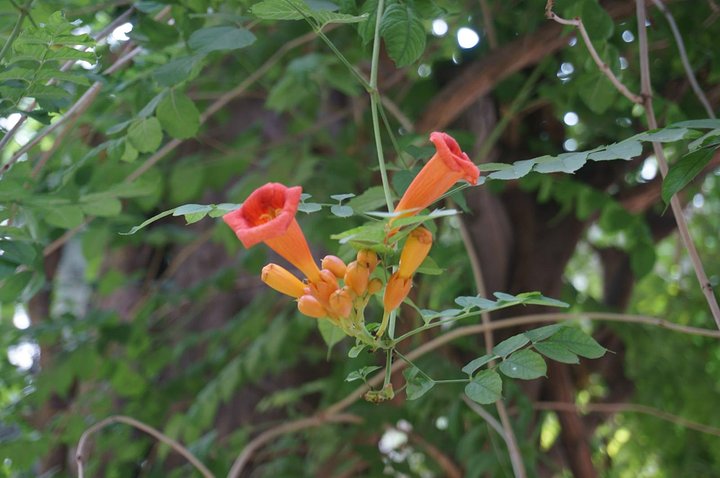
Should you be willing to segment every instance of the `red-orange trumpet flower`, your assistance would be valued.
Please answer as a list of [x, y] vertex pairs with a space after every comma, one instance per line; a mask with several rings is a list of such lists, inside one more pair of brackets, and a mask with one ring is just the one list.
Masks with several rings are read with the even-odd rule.
[[436, 153], [413, 180], [396, 207], [396, 211], [410, 211], [394, 218], [391, 222], [398, 217], [405, 217], [414, 215], [434, 202], [449, 190], [458, 180], [464, 180], [473, 185], [477, 184], [480, 173], [477, 167], [461, 149], [455, 139], [446, 133], [434, 132], [430, 136], [431, 142], [436, 146]]
[[305, 274], [311, 283], [320, 280], [320, 272], [313, 258], [306, 240], [295, 218], [302, 190], [299, 186], [290, 188], [278, 183], [268, 183], [253, 192], [247, 199], [240, 208], [223, 216], [223, 220], [231, 227], [246, 248], [251, 247], [259, 242], [263, 242]]

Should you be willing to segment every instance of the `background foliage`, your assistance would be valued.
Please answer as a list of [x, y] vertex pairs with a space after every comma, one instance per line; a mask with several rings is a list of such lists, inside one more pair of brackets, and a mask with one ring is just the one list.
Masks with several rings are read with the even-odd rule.
[[[353, 252], [330, 237], [365, 221], [360, 214], [384, 208], [366, 91], [378, 0], [229, 0], [131, 1], [38, 0], [0, 4], [0, 136], [2, 166], [0, 184], [0, 350], [0, 451], [2, 476], [75, 476], [74, 447], [85, 428], [112, 414], [130, 415], [185, 443], [216, 475], [223, 475], [249, 440], [274, 425], [310, 415], [342, 399], [358, 386], [344, 378], [361, 367], [381, 365], [373, 354], [348, 359], [349, 339], [327, 349], [315, 321], [299, 315], [291, 302], [264, 288], [257, 275], [270, 254], [259, 248], [245, 250], [218, 217], [238, 204], [256, 187], [269, 181], [302, 185], [307, 197], [298, 217], [318, 257], [332, 252], [347, 259]], [[464, 215], [438, 221], [433, 258], [443, 275], [423, 275], [411, 297], [422, 309], [447, 310], [457, 297], [476, 295], [466, 245], [478, 256], [487, 293], [539, 291], [572, 304], [571, 312], [628, 312], [711, 330], [715, 326], [664, 201], [677, 190], [713, 288], [720, 282], [718, 139], [720, 124], [710, 119], [688, 83], [669, 25], [659, 10], [649, 7], [650, 56], [656, 109], [663, 130], [648, 134], [643, 109], [624, 98], [598, 70], [574, 32], [545, 19], [542, 1], [390, 0], [379, 27], [383, 42], [378, 81], [387, 121], [384, 139], [393, 189], [399, 197], [432, 150], [425, 141], [430, 130], [449, 130], [484, 172], [486, 184], [449, 196]], [[570, 367], [551, 361], [545, 378], [525, 383], [506, 381], [503, 392], [528, 476], [707, 477], [720, 475], [720, 419], [715, 410], [720, 381], [720, 352], [716, 338], [678, 334], [655, 326], [583, 320], [578, 324], [614, 353]], [[330, 424], [280, 436], [253, 455], [247, 476], [513, 476], [505, 443], [461, 398], [463, 384], [442, 384], [415, 401], [401, 396], [380, 407], [359, 401], [347, 408], [360, 423]], [[566, 18], [581, 16], [599, 54], [632, 92], [641, 91], [634, 2], [556, 1], [555, 12]], [[189, 476], [191, 469], [168, 448], [127, 427], [116, 425], [95, 436], [87, 472], [92, 476]], [[687, 56], [714, 111], [720, 103], [718, 36], [720, 8], [714, 0], [666, 1], [686, 42]], [[455, 377], [463, 365], [487, 352], [478, 334], [457, 339], [415, 362], [431, 377]], [[662, 185], [649, 141], [661, 141], [676, 175]], [[493, 314], [493, 319], [541, 311], [529, 306]], [[404, 354], [433, 339], [435, 332], [416, 336]], [[498, 342], [526, 328], [496, 332]], [[155, 215], [161, 216], [132, 235], [125, 234]], [[558, 402], [578, 405], [580, 412], [559, 407]], [[627, 404], [651, 407], [637, 414]], [[413, 314], [398, 326], [410, 330]], [[356, 194], [338, 201], [331, 195]]]

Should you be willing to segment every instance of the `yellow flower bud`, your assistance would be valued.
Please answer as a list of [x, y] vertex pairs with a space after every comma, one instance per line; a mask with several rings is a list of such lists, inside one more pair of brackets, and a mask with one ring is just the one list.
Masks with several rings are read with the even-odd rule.
[[331, 312], [338, 317], [348, 317], [352, 309], [352, 305], [353, 301], [352, 297], [352, 293], [347, 286], [337, 290], [332, 294], [330, 295], [329, 302]]
[[327, 316], [328, 314], [326, 310], [320, 302], [315, 297], [308, 295], [304, 295], [298, 299], [298, 310], [303, 314], [310, 317], [317, 318], [322, 318]]
[[303, 295], [305, 286], [301, 281], [290, 272], [279, 265], [270, 263], [262, 269], [261, 280], [275, 290], [284, 294], [297, 298]]
[[330, 271], [326, 269], [321, 269], [319, 276], [319, 280], [310, 283], [309, 286], [312, 295], [318, 299], [323, 304], [327, 304], [328, 301], [331, 294], [339, 288], [337, 280], [334, 274]]
[[371, 295], [376, 293], [380, 291], [382, 288], [382, 282], [379, 278], [374, 278], [369, 283], [368, 282], [367, 293]]
[[368, 269], [372, 273], [376, 267], [379, 261], [377, 255], [374, 251], [370, 250], [360, 250], [357, 254], [357, 260], [358, 264], [362, 265]]
[[356, 295], [360, 296], [364, 294], [367, 288], [369, 279], [370, 272], [368, 268], [360, 264], [356, 261], [352, 261], [347, 267], [344, 279], [345, 285], [349, 286]]
[[411, 278], [412, 276], [426, 258], [432, 246], [432, 234], [425, 227], [418, 227], [411, 232], [407, 238], [401, 254], [398, 273], [402, 278]]
[[322, 260], [322, 269], [326, 269], [331, 271], [338, 279], [344, 277], [346, 270], [346, 265], [339, 257], [332, 255], [326, 255]]

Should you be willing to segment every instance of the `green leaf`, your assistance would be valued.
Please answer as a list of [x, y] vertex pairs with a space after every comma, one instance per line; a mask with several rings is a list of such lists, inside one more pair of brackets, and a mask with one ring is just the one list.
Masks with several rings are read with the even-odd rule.
[[667, 127], [683, 127], [687, 128], [710, 129], [720, 129], [720, 119], [700, 119], [696, 120], [689, 120], [675, 123]]
[[153, 74], [155, 81], [162, 86], [170, 87], [191, 79], [195, 77], [199, 71], [202, 64], [203, 55], [193, 55], [191, 56], [181, 57], [174, 59], [163, 65], [157, 68]]
[[577, 355], [573, 353], [562, 344], [550, 342], [542, 342], [534, 344], [534, 348], [540, 353], [551, 359], [562, 363], [573, 364], [579, 363], [579, 359]]
[[321, 27], [329, 23], [356, 23], [366, 20], [367, 15], [356, 16], [328, 11], [329, 10], [312, 9], [303, 0], [265, 0], [256, 4], [251, 8], [251, 12], [258, 18], [268, 20], [301, 20], [307, 17], [315, 19]]
[[173, 89], [169, 93], [160, 103], [157, 108], [157, 117], [163, 128], [170, 136], [180, 139], [186, 139], [195, 136], [200, 125], [200, 115], [193, 101], [184, 94]]
[[471, 382], [466, 385], [465, 390], [466, 395], [472, 400], [480, 404], [491, 404], [502, 398], [502, 380], [499, 374], [494, 370], [486, 370], [475, 376]]
[[455, 303], [459, 305], [464, 308], [469, 308], [476, 307], [480, 309], [491, 309], [497, 307], [497, 302], [482, 297], [476, 296], [463, 296], [455, 298]]
[[509, 377], [527, 380], [534, 379], [545, 375], [547, 370], [546, 364], [543, 358], [537, 353], [528, 349], [524, 349], [513, 354], [507, 357], [504, 361], [500, 363], [499, 368], [502, 373]]
[[462, 368], [462, 372], [471, 375], [477, 370], [488, 363], [497, 358], [500, 358], [496, 355], [492, 354], [486, 354], [471, 361]]
[[547, 341], [547, 343], [556, 343], [562, 345], [572, 352], [583, 357], [590, 358], [597, 358], [601, 357], [605, 354], [606, 349], [600, 345], [591, 337], [579, 329], [574, 327], [564, 327]]
[[685, 128], [670, 127], [646, 132], [637, 136], [637, 139], [650, 142], [675, 142], [687, 138], [689, 134], [689, 130]]
[[336, 216], [345, 218], [346, 217], [351, 217], [353, 214], [353, 210], [350, 206], [340, 205], [333, 205], [330, 209], [332, 214]]
[[238, 49], [246, 47], [252, 44], [256, 41], [256, 37], [248, 30], [244, 28], [228, 26], [216, 26], [199, 29], [192, 33], [188, 41], [189, 47], [199, 53], [209, 53], [215, 51], [226, 51]]
[[585, 74], [578, 78], [577, 83], [579, 96], [588, 107], [596, 114], [603, 114], [612, 104], [617, 94], [617, 91], [608, 78], [598, 71]]
[[570, 153], [560, 154], [559, 156], [543, 161], [539, 159], [536, 163], [534, 171], [541, 173], [549, 173], [558, 172], [573, 173], [582, 167], [587, 162], [588, 152], [580, 152], [578, 153]]
[[514, 352], [528, 343], [529, 343], [530, 339], [523, 334], [518, 334], [507, 339], [501, 342], [492, 348], [492, 352], [496, 355], [504, 358]]
[[343, 200], [348, 199], [355, 197], [355, 194], [349, 193], [345, 193], [347, 194], [341, 194], [331, 195], [330, 198], [331, 198], [338, 201], [338, 202], [342, 202]]
[[554, 324], [526, 331], [523, 333], [534, 343], [547, 339], [556, 333], [566, 325], [560, 324]]
[[136, 160], [139, 154], [138, 150], [131, 144], [129, 140], [125, 139], [123, 142], [124, 147], [123, 152], [120, 158], [121, 161], [128, 162], [132, 162]]
[[688, 153], [677, 162], [671, 166], [666, 177], [663, 181], [661, 195], [663, 200], [667, 205], [674, 194], [678, 192], [696, 177], [707, 165], [710, 161], [715, 151], [711, 149], [702, 149]]
[[487, 177], [491, 179], [510, 180], [518, 179], [528, 174], [532, 169], [535, 163], [535, 160], [524, 160], [509, 164], [504, 166], [508, 166], [501, 170], [492, 173]]
[[596, 161], [616, 160], [617, 159], [629, 160], [642, 154], [643, 147], [641, 143], [635, 139], [628, 139], [621, 142], [612, 144], [608, 146], [602, 151], [591, 152], [588, 157], [590, 159]]
[[582, 3], [580, 16], [593, 43], [609, 39], [614, 31], [614, 23], [612, 19], [605, 9], [600, 6], [597, 0], [586, 0]]
[[344, 332], [340, 328], [336, 326], [329, 320], [325, 319], [320, 319], [322, 320], [318, 320], [318, 327], [320, 331], [322, 337], [329, 349], [331, 348], [336, 344], [342, 340], [345, 336]]
[[415, 400], [421, 397], [435, 386], [435, 381], [430, 378], [419, 370], [418, 368], [413, 366], [405, 370], [403, 374], [405, 377], [407, 385], [406, 390], [406, 394], [407, 400]]
[[21, 294], [32, 278], [34, 274], [30, 271], [22, 271], [7, 278], [0, 282], [0, 302], [5, 303], [20, 301]]
[[80, 207], [85, 214], [96, 216], [105, 217], [116, 216], [122, 211], [122, 203], [117, 198], [111, 197], [103, 197], [93, 198], [92, 200], [88, 200], [85, 198], [81, 199]]
[[368, 20], [359, 24], [358, 27], [358, 34], [360, 35], [363, 45], [368, 45], [373, 40], [374, 36], [378, 4], [378, 0], [366, 0], [360, 8], [360, 13], [367, 16]]
[[348, 357], [351, 358], [355, 358], [365, 349], [366, 345], [367, 344], [359, 343], [352, 347], [348, 352]]
[[71, 229], [82, 224], [84, 217], [83, 213], [80, 207], [76, 205], [61, 205], [51, 208], [44, 209], [45, 211], [43, 218], [48, 224], [65, 229]]
[[160, 146], [162, 139], [162, 131], [158, 119], [154, 117], [144, 119], [140, 119], [134, 122], [128, 129], [128, 139], [134, 148], [143, 153], [150, 153], [156, 151]]
[[[365, 366], [358, 370], [349, 373], [345, 379], [346, 382], [350, 382], [358, 380], [362, 380], [365, 381], [368, 375], [372, 373], [377, 370], [383, 368], [379, 366]], [[324, 322], [329, 322], [328, 320]]]
[[386, 205], [384, 193], [382, 186], [375, 186], [368, 189], [360, 195], [353, 198], [346, 204], [351, 207], [358, 213], [363, 213], [377, 209]]
[[150, 224], [156, 221], [165, 217], [173, 214], [176, 208], [164, 211], [150, 218], [143, 222], [139, 225], [132, 228], [127, 232], [118, 234], [122, 235], [131, 235], [144, 228]]
[[388, 54], [398, 67], [406, 66], [416, 61], [421, 56], [425, 49], [426, 39], [426, 33], [423, 23], [409, 2], [405, 4], [392, 4], [385, 10], [380, 28], [380, 33], [385, 42]]
[[316, 212], [321, 210], [322, 209], [322, 205], [318, 203], [307, 203], [303, 202], [298, 205], [298, 211], [300, 211], [308, 214]]

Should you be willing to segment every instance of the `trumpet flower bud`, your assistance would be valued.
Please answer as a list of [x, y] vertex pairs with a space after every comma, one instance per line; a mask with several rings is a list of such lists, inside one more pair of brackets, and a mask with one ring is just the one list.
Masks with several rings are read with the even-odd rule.
[[326, 310], [320, 302], [314, 297], [310, 295], [302, 295], [298, 300], [298, 310], [303, 314], [310, 317], [317, 318], [322, 318], [327, 316], [328, 314]]
[[356, 261], [352, 261], [347, 267], [344, 279], [345, 285], [349, 286], [356, 295], [360, 296], [364, 294], [367, 288], [369, 279], [370, 271], [368, 268], [360, 264]]
[[329, 270], [334, 274], [336, 278], [343, 278], [345, 274], [346, 270], [346, 265], [339, 257], [332, 255], [326, 255], [322, 260], [321, 264], [323, 269]]
[[372, 273], [375, 269], [378, 263], [378, 256], [374, 251], [370, 250], [360, 250], [357, 254], [357, 263], [365, 267]]
[[331, 312], [338, 317], [348, 317], [352, 309], [352, 293], [347, 286], [339, 289], [330, 295], [329, 302]]
[[383, 303], [386, 315], [397, 308], [407, 296], [412, 285], [412, 279], [400, 276], [398, 271], [393, 274], [387, 283], [383, 299]]
[[270, 263], [262, 269], [261, 280], [275, 290], [291, 297], [298, 298], [304, 294], [304, 284], [290, 272], [279, 265]]
[[433, 239], [430, 231], [423, 227], [418, 227], [411, 232], [407, 238], [401, 254], [398, 271], [399, 276], [406, 278], [410, 278], [420, 266], [427, 256], [432, 246]]
[[319, 280], [310, 282], [309, 287], [312, 295], [316, 297], [321, 303], [326, 304], [328, 301], [331, 294], [339, 288], [337, 280], [332, 272], [326, 269], [321, 269], [319, 276]]
[[367, 293], [371, 295], [376, 293], [380, 291], [382, 288], [382, 282], [380, 279], [376, 278], [371, 280], [368, 284], [367, 291]]

